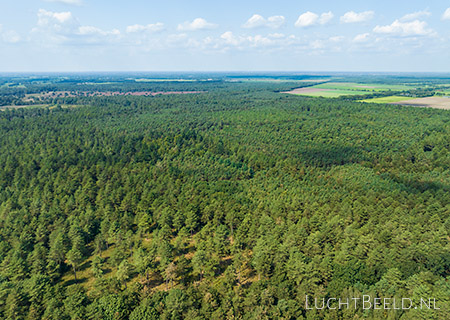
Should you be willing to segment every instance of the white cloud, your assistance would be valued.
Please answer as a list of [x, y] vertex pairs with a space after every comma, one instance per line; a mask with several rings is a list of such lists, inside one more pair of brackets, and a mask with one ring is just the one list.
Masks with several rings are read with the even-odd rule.
[[418, 18], [431, 16], [431, 12], [430, 12], [427, 10], [422, 10], [424, 11], [419, 11], [412, 13], [407, 14], [403, 16], [400, 20], [403, 21], [410, 21], [417, 20]]
[[75, 34], [75, 37], [71, 36], [69, 42], [76, 44], [102, 44], [115, 43], [122, 38], [120, 38], [121, 34], [119, 30], [115, 29], [108, 31], [92, 26], [80, 26]]
[[81, 44], [106, 43], [117, 40], [120, 35], [120, 31], [116, 29], [109, 31], [105, 31], [99, 28], [92, 26], [82, 26], [72, 14], [71, 12], [54, 12], [40, 9], [37, 14], [38, 19], [36, 27], [32, 29], [32, 40], [36, 40], [46, 44], [47, 45], [64, 44]]
[[80, 35], [89, 35], [98, 34], [102, 34], [105, 32], [100, 29], [92, 26], [80, 26], [77, 33]]
[[356, 35], [353, 39], [353, 42], [359, 43], [363, 42], [367, 42], [369, 39], [370, 34], [368, 33], [362, 33], [364, 34], [360, 34]]
[[330, 11], [331, 12], [322, 13], [319, 18], [318, 14], [308, 11], [299, 16], [295, 24], [296, 27], [307, 27], [319, 24], [323, 25], [331, 21], [334, 16], [332, 12]]
[[184, 33], [181, 33], [177, 34], [169, 34], [165, 40], [167, 45], [175, 47], [184, 46], [188, 40], [188, 35]]
[[224, 33], [219, 37], [225, 41], [225, 43], [232, 45], [239, 45], [242, 41], [242, 39], [238, 37], [234, 36], [234, 34], [230, 31], [228, 31]]
[[275, 29], [280, 27], [283, 25], [285, 21], [285, 17], [280, 15], [276, 15], [278, 16], [272, 16], [267, 19], [267, 26]]
[[21, 39], [20, 35], [16, 32], [12, 30], [9, 30], [3, 31], [3, 27], [0, 23], [0, 38], [3, 42], [10, 43], [17, 43], [21, 41]]
[[47, 2], [54, 2], [66, 4], [73, 5], [80, 5], [82, 4], [82, 0], [44, 0]]
[[332, 36], [334, 37], [330, 37], [329, 40], [330, 41], [334, 43], [340, 42], [344, 40], [345, 38], [342, 36]]
[[379, 26], [377, 25], [373, 30], [374, 32], [384, 34], [388, 34], [404, 36], [420, 36], [429, 35], [433, 33], [432, 29], [427, 28], [427, 23], [423, 21], [416, 20], [409, 22], [402, 22], [399, 20], [395, 20], [391, 25]]
[[373, 18], [375, 12], [371, 11], [366, 11], [358, 13], [357, 13], [353, 11], [348, 11], [350, 12], [346, 12], [342, 17], [341, 15], [340, 21], [343, 23], [353, 23], [364, 22], [369, 20]]
[[78, 30], [79, 24], [77, 20], [73, 16], [71, 12], [56, 12], [48, 11], [43, 9], [39, 9], [37, 15], [38, 19], [37, 23], [37, 27], [32, 30], [32, 32], [37, 33], [47, 34], [49, 36], [53, 34], [64, 35], [72, 34]]
[[295, 24], [296, 27], [306, 27], [311, 26], [316, 24], [319, 18], [320, 17], [316, 14], [312, 12], [308, 11], [300, 15], [297, 20]]
[[261, 35], [257, 35], [253, 37], [251, 36], [247, 37], [247, 41], [249, 42], [250, 46], [257, 47], [265, 46], [269, 46], [274, 44], [274, 41], [271, 39], [267, 37], [265, 37]]
[[134, 33], [147, 32], [151, 33], [160, 31], [164, 29], [164, 24], [159, 22], [158, 23], [145, 25], [141, 25], [137, 24], [129, 26], [127, 26], [126, 31], [128, 33]]
[[330, 10], [329, 12], [323, 13], [321, 15], [319, 21], [320, 24], [325, 24], [332, 20], [334, 16], [334, 15]]
[[245, 28], [255, 28], [264, 26], [266, 24], [266, 20], [262, 16], [258, 14], [254, 14], [251, 18], [249, 18], [245, 24], [242, 26]]
[[52, 24], [62, 24], [67, 23], [74, 20], [71, 12], [53, 12], [42, 9], [39, 9], [38, 14], [38, 25], [40, 26], [44, 26]]
[[205, 19], [201, 18], [197, 18], [190, 22], [187, 21], [182, 24], [179, 24], [177, 29], [180, 31], [192, 31], [209, 29], [213, 29], [217, 27], [217, 25], [212, 23], [207, 22]]
[[447, 8], [443, 14], [442, 16], [442, 20], [450, 20], [450, 8]]
[[80, 26], [77, 33], [78, 35], [97, 36], [97, 35], [101, 36], [105, 36], [112, 35], [116, 36], [120, 35], [120, 31], [116, 29], [114, 29], [110, 31], [105, 31], [96, 27], [90, 26]]
[[283, 34], [279, 33], [274, 33], [266, 35], [245, 36], [241, 35], [234, 35], [231, 31], [227, 31], [221, 35], [219, 39], [215, 39], [210, 37], [206, 38], [204, 42], [206, 44], [211, 48], [215, 49], [228, 50], [231, 46], [239, 50], [247, 50], [251, 48], [257, 48], [275, 50], [282, 50], [293, 45], [296, 41], [295, 36], [291, 35], [287, 36]]
[[245, 24], [242, 26], [245, 28], [253, 28], [264, 27], [277, 28], [281, 27], [284, 23], [285, 21], [285, 17], [283, 16], [272, 16], [266, 19], [262, 16], [258, 14], [254, 14], [251, 18], [249, 18]]
[[319, 49], [323, 49], [325, 46], [324, 42], [321, 40], [314, 40], [310, 45], [311, 49], [317, 50]]
[[284, 38], [285, 36], [284, 34], [280, 33], [271, 33], [273, 34], [268, 34], [268, 37], [271, 38], [277, 39]]
[[8, 30], [2, 34], [3, 41], [9, 43], [17, 43], [21, 41], [21, 39], [20, 35], [16, 32], [12, 30]]

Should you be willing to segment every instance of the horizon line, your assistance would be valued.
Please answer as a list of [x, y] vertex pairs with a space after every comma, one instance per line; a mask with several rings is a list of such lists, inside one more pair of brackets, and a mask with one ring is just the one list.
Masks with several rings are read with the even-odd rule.
[[133, 73], [160, 73], [165, 74], [172, 73], [170, 74], [179, 73], [211, 73], [232, 74], [237, 73], [260, 74], [282, 73], [283, 74], [319, 74], [336, 73], [359, 74], [450, 74], [450, 71], [348, 71], [344, 70], [336, 71], [327, 70], [323, 71], [317, 70], [311, 71], [291, 70], [293, 71], [274, 70], [268, 71], [270, 70], [231, 70], [227, 71], [215, 70], [173, 70], [175, 71], [167, 70], [154, 71], [148, 70], [130, 70], [126, 71], [114, 70], [80, 71], [73, 71], [64, 70], [60, 71], [0, 71], [0, 75], [9, 74], [84, 74], [107, 73], [118, 73], [122, 74]]

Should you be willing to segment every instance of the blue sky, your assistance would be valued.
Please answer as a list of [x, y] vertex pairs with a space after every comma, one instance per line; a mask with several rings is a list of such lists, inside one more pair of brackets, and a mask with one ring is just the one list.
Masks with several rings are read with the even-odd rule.
[[2, 0], [0, 4], [0, 72], [55, 71], [335, 71], [416, 72], [450, 72], [450, 1], [313, 1], [238, 1], [234, 0], [217, 2], [196, 0], [192, 1], [171, 0], [159, 1], [129, 0], [125, 1], [103, 0]]

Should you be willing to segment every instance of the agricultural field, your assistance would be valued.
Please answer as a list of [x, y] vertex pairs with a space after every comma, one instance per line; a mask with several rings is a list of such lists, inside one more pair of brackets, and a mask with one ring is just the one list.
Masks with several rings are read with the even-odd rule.
[[397, 91], [408, 90], [414, 88], [410, 86], [401, 84], [384, 84], [362, 83], [338, 82], [329, 82], [323, 83], [314, 87], [318, 88], [336, 90], [364, 91], [376, 92], [383, 91]]
[[400, 84], [382, 84], [364, 83], [342, 82], [324, 82], [313, 86], [294, 89], [285, 93], [308, 96], [332, 98], [344, 96], [359, 95], [364, 95], [388, 91], [402, 91], [414, 89], [416, 88], [412, 86]]
[[248, 79], [230, 80], [230, 82], [254, 82], [259, 83], [257, 82], [274, 83], [309, 83], [320, 84], [325, 83], [329, 80], [327, 79], [303, 79], [299, 80], [295, 79], [287, 79], [264, 78], [260, 79]]
[[406, 101], [413, 99], [415, 99], [413, 97], [399, 96], [388, 96], [386, 97], [382, 97], [370, 99], [366, 99], [360, 100], [361, 102], [374, 103], [394, 103]]
[[360, 102], [372, 103], [383, 104], [394, 104], [399, 105], [421, 107], [425, 107], [439, 109], [450, 110], [450, 98], [444, 97], [435, 96], [418, 98], [414, 97], [400, 96], [389, 96], [377, 98], [360, 100]]
[[405, 100], [396, 102], [395, 104], [405, 105], [409, 106], [424, 107], [439, 109], [450, 110], [450, 98], [442, 97], [424, 97], [426, 98], [421, 98]]
[[319, 88], [319, 86], [315, 86], [313, 87], [308, 87], [295, 89], [291, 91], [285, 92], [283, 93], [285, 93], [308, 96], [319, 97], [333, 98], [342, 96], [351, 95], [362, 95], [367, 93], [363, 91], [352, 90], [336, 89]]

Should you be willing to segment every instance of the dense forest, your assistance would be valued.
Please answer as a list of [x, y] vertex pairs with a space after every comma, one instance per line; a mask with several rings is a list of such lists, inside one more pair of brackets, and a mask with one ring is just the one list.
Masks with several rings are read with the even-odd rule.
[[[143, 82], [122, 81], [111, 84], [86, 84], [86, 78], [49, 83], [32, 83], [21, 86], [1, 86], [4, 105], [26, 94], [86, 87], [112, 91], [198, 91], [202, 93], [154, 96], [62, 97], [44, 101], [52, 106], [0, 110], [0, 319], [124, 319], [450, 319], [450, 113], [443, 110], [363, 103], [343, 98], [311, 98], [280, 93], [300, 85], [289, 82], [213, 81]], [[409, 298], [417, 306], [421, 299], [435, 299], [439, 311], [427, 308], [391, 310], [353, 308], [309, 310], [305, 304], [306, 295], [320, 299], [356, 297]]]

